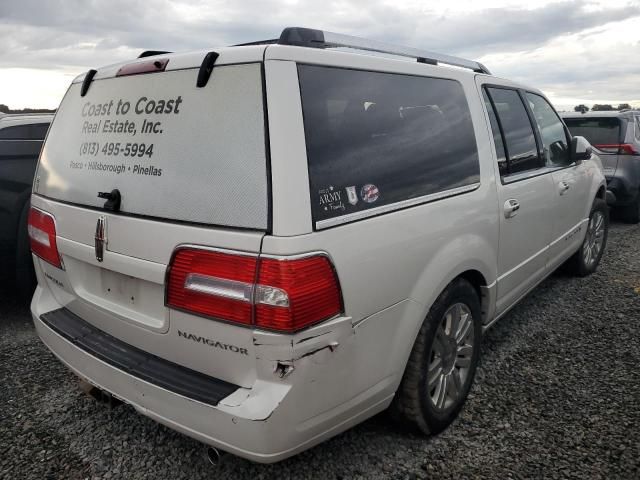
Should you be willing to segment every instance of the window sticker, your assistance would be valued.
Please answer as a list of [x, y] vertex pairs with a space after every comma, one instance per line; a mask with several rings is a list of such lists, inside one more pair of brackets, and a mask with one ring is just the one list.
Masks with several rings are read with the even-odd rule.
[[375, 185], [371, 184], [367, 184], [362, 187], [361, 192], [361, 196], [363, 201], [367, 203], [373, 203], [377, 201], [379, 197], [379, 190]]
[[358, 202], [358, 198], [356, 190], [356, 186], [350, 186], [345, 188], [346, 192], [348, 201], [351, 205], [356, 205]]
[[325, 188], [319, 190], [319, 205], [326, 211], [345, 211], [345, 206], [342, 197], [342, 192], [339, 190], [334, 188], [331, 184], [329, 187]]

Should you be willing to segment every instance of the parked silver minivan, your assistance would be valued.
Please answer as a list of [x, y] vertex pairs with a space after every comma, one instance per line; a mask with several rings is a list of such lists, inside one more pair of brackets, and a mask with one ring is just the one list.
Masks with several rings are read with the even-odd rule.
[[32, 301], [33, 319], [41, 339], [76, 375], [160, 422], [212, 446], [260, 462], [274, 462], [306, 449], [390, 407], [396, 416], [425, 433], [436, 433], [449, 426], [465, 402], [478, 363], [482, 333], [562, 263], [579, 276], [595, 271], [605, 248], [608, 226], [603, 169], [584, 138], [572, 138], [542, 92], [494, 77], [477, 62], [307, 29], [289, 28], [275, 41], [183, 54], [161, 54], [91, 71], [74, 80], [60, 106], [42, 152], [34, 183], [29, 228], [39, 285]]

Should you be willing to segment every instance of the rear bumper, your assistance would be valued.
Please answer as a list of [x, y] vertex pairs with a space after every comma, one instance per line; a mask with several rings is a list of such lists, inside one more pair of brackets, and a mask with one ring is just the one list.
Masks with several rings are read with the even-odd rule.
[[[331, 372], [337, 367], [330, 361], [322, 365], [311, 357], [305, 358], [310, 364], [296, 366], [296, 372], [287, 378], [288, 382], [259, 380], [250, 388], [232, 388], [233, 392], [218, 401], [218, 405], [211, 405], [169, 390], [114, 366], [84, 350], [41, 320], [43, 314], [61, 308], [45, 289], [38, 287], [32, 302], [32, 317], [39, 336], [48, 348], [79, 377], [131, 405], [139, 412], [177, 431], [224, 451], [261, 463], [271, 463], [284, 459], [321, 442], [343, 431], [386, 408], [393, 397], [392, 381], [382, 382], [348, 400], [321, 413], [308, 410], [310, 396], [315, 393], [309, 387], [346, 390], [347, 385], [323, 385], [308, 377], [310, 373], [317, 374], [320, 367]], [[264, 415], [264, 404], [276, 406]]]
[[239, 386], [211, 377], [160, 358], [130, 345], [96, 328], [64, 307], [41, 315], [39, 319], [48, 327], [75, 346], [94, 357], [137, 378], [169, 391], [212, 406], [218, 405], [219, 401], [227, 397], [239, 389]]

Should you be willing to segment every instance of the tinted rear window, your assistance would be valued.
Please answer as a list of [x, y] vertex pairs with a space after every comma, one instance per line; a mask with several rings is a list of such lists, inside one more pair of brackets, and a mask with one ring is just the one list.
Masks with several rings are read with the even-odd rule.
[[35, 124], [26, 124], [7, 127], [0, 130], [0, 140], [42, 140], [45, 138], [49, 123], [39, 123]]
[[582, 118], [565, 118], [564, 121], [573, 136], [584, 136], [592, 145], [617, 144], [621, 143], [621, 123], [620, 119], [612, 117], [595, 118], [591, 117], [586, 117]]
[[420, 201], [421, 197], [473, 184], [479, 182], [479, 162], [476, 142], [468, 105], [461, 85], [453, 80], [351, 70], [326, 67], [299, 65], [299, 72], [309, 168], [312, 214], [315, 222], [363, 212], [366, 217], [366, 210], [413, 200]]

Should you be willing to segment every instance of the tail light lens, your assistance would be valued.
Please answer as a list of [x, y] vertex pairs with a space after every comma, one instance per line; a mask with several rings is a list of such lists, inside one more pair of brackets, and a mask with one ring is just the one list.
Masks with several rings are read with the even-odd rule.
[[234, 255], [219, 252], [195, 249], [180, 249], [176, 253], [170, 266], [167, 287], [167, 304], [171, 307], [207, 316], [244, 324], [252, 324], [252, 294], [256, 271], [257, 258], [252, 256]]
[[261, 258], [255, 299], [256, 307], [256, 325], [264, 328], [285, 331], [295, 331], [336, 315], [341, 312], [341, 297], [337, 277], [327, 256], [313, 256], [294, 260]]
[[31, 206], [29, 213], [28, 220], [28, 234], [30, 241], [31, 251], [36, 255], [42, 259], [58, 268], [63, 268], [56, 241], [56, 230], [54, 217], [50, 214]]
[[629, 144], [597, 144], [593, 145], [600, 150], [605, 153], [624, 155], [639, 155], [640, 153], [635, 149], [633, 145]]
[[342, 310], [341, 294], [337, 276], [329, 259], [323, 255], [315, 255], [302, 258], [259, 258], [254, 256], [192, 248], [183, 248], [176, 251], [168, 271], [166, 304], [170, 307], [216, 319], [283, 332], [294, 332], [339, 314]]

